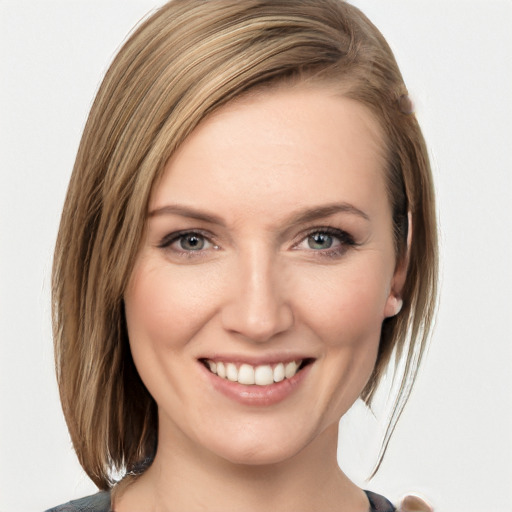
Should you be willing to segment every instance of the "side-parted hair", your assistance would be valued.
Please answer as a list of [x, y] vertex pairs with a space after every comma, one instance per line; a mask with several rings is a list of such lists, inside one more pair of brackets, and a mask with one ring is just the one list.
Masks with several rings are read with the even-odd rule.
[[[433, 184], [426, 147], [392, 51], [377, 28], [356, 8], [341, 0], [173, 0], [159, 9], [135, 30], [113, 61], [95, 98], [80, 144], [63, 211], [54, 257], [52, 298], [56, 368], [63, 409], [76, 453], [85, 471], [101, 490], [114, 486], [116, 474], [141, 472], [155, 455], [158, 431], [157, 406], [138, 375], [131, 356], [124, 314], [123, 297], [144, 233], [149, 197], [169, 158], [197, 125], [219, 107], [247, 92], [278, 85], [310, 83], [337, 88], [343, 96], [356, 100], [368, 108], [382, 128], [387, 146], [386, 180], [392, 208], [397, 264], [408, 258], [408, 271], [402, 294], [404, 303], [400, 315], [384, 320], [376, 366], [360, 397], [369, 405], [389, 364], [395, 367], [398, 390], [379, 457], [379, 465], [409, 394], [426, 346], [436, 304], [437, 286], [437, 236]], [[407, 255], [408, 230], [411, 246]]]

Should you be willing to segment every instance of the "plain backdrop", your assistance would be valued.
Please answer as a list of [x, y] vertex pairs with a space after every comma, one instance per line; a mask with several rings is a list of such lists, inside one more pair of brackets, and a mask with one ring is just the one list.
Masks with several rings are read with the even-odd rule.
[[[437, 323], [428, 357], [377, 478], [364, 482], [375, 459], [381, 423], [359, 408], [343, 421], [340, 463], [358, 484], [396, 499], [410, 490], [426, 495], [440, 512], [512, 512], [512, 210], [512, 2], [508, 0], [359, 0], [355, 3], [376, 23], [391, 44], [408, 85], [430, 149], [438, 197], [442, 260], [441, 297]], [[164, 3], [152, 0], [4, 0], [0, 2], [0, 498], [0, 512], [36, 511], [96, 491], [76, 461], [62, 416], [53, 371], [49, 291], [52, 251], [65, 192], [88, 109], [104, 72], [128, 32], [149, 11]]]

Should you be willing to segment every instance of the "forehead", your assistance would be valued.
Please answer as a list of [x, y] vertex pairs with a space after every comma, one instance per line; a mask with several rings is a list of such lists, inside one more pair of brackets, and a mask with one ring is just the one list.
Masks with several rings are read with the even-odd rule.
[[250, 210], [255, 214], [261, 214], [279, 206], [283, 209], [304, 202], [319, 200], [324, 202], [346, 200], [368, 202], [385, 194], [385, 147], [382, 131], [370, 111], [358, 102], [341, 96], [331, 89], [297, 87], [268, 91], [241, 98], [228, 104], [203, 121], [191, 134], [168, 162], [161, 180], [154, 188], [149, 209], [159, 208], [170, 202], [200, 204], [222, 211]]

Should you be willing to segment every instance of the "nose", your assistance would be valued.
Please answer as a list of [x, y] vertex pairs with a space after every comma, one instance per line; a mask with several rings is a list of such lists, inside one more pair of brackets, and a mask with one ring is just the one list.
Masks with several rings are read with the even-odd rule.
[[267, 342], [277, 335], [290, 329], [294, 322], [293, 311], [290, 303], [287, 299], [289, 286], [283, 268], [280, 268], [272, 258], [257, 251], [238, 259], [234, 268], [230, 269], [228, 300], [224, 304], [221, 316], [224, 329], [237, 334], [252, 342]]

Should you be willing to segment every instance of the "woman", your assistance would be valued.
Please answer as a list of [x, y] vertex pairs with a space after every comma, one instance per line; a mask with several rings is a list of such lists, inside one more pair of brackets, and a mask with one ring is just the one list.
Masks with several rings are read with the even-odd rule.
[[389, 364], [398, 361], [400, 387], [379, 462], [409, 394], [424, 351], [435, 303], [437, 258], [434, 198], [427, 154], [399, 69], [383, 37], [358, 9], [338, 0], [173, 0], [142, 24], [124, 45], [106, 75], [93, 106], [81, 142], [62, 217], [54, 263], [54, 332], [59, 385], [65, 417], [82, 467], [103, 492], [55, 510], [276, 510], [394, 510], [386, 498], [358, 489], [336, 464], [338, 421], [359, 396], [369, 405]]

